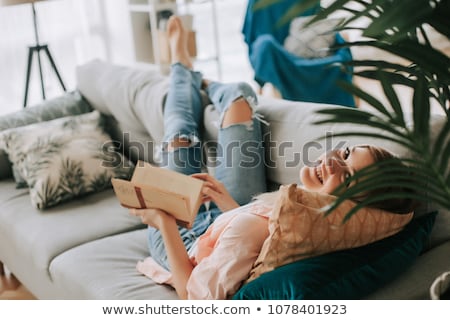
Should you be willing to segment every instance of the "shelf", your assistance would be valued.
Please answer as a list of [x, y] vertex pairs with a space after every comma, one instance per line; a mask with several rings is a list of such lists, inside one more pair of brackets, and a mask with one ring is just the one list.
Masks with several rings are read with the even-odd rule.
[[221, 79], [222, 75], [218, 34], [217, 25], [217, 13], [215, 0], [203, 0], [198, 2], [189, 0], [176, 0], [159, 2], [158, 0], [129, 0], [128, 8], [131, 20], [136, 62], [150, 63], [158, 65], [164, 73], [167, 69], [167, 63], [162, 62], [160, 43], [159, 43], [157, 14], [161, 11], [168, 10], [172, 11], [174, 14], [178, 14], [178, 8], [181, 7], [185, 9], [186, 13], [190, 13], [189, 6], [191, 3], [196, 5], [206, 3], [210, 3], [212, 12], [211, 16], [213, 21], [214, 33], [213, 39], [211, 40], [214, 44], [216, 55], [212, 57], [198, 58], [194, 60], [199, 62], [212, 61], [216, 61], [217, 64], [218, 78]]

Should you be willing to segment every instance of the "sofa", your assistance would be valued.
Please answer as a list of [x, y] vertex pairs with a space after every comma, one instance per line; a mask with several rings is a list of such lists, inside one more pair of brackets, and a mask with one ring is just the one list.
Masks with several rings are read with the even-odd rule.
[[[137, 271], [136, 264], [148, 256], [146, 226], [119, 204], [111, 187], [71, 199], [45, 209], [37, 209], [30, 200], [29, 188], [18, 188], [11, 169], [11, 162], [1, 154], [0, 195], [0, 261], [39, 299], [112, 299], [116, 300], [177, 299], [175, 291], [169, 286], [157, 284]], [[161, 114], [145, 114], [145, 105], [156, 97], [147, 89], [149, 72], [153, 72], [151, 66], [119, 66], [96, 60], [77, 67], [77, 90], [0, 118], [1, 128], [23, 126], [35, 122], [45, 122], [55, 118], [98, 111], [106, 121], [105, 127], [110, 137], [130, 161], [135, 162], [139, 159], [153, 163], [157, 162], [157, 145], [162, 140]], [[314, 121], [321, 119], [317, 110], [336, 106], [260, 97], [258, 111], [270, 125], [263, 125], [264, 137], [273, 148], [267, 148], [267, 179], [273, 189], [282, 184], [298, 183], [298, 169], [308, 161], [312, 161], [329, 147], [339, 145], [342, 141], [350, 145], [362, 143], [381, 143], [388, 149], [400, 154], [406, 151], [393, 144], [358, 137], [318, 140], [321, 135], [342, 131], [346, 125], [314, 125]], [[339, 289], [331, 295], [313, 298], [340, 299], [429, 299], [429, 289], [434, 279], [450, 269], [450, 211], [437, 209], [431, 202], [416, 212], [417, 220], [433, 210], [438, 212], [416, 249], [416, 254], [406, 260], [400, 270], [390, 261], [374, 274], [359, 275], [358, 290], [349, 295], [339, 295]], [[217, 112], [205, 99], [204, 139], [213, 141], [217, 135]], [[268, 299], [281, 297], [262, 294], [254, 296], [240, 294], [233, 298]], [[445, 117], [434, 115], [432, 127], [435, 132], [444, 123]], [[312, 298], [307, 296], [287, 296], [281, 298]], [[151, 136], [147, 127], [149, 123], [153, 126]], [[165, 86], [165, 80], [160, 78], [161, 89]], [[205, 170], [213, 172], [213, 167], [206, 166]], [[365, 279], [373, 283], [368, 286]]]

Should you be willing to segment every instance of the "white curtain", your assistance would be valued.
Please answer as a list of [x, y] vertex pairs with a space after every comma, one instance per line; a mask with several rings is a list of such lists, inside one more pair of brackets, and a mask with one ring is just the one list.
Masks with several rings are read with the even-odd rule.
[[[51, 53], [68, 91], [75, 89], [75, 66], [96, 58], [108, 60], [118, 63], [131, 60], [133, 54], [130, 37], [130, 26], [126, 0], [56, 0], [35, 3], [37, 16], [40, 42], [48, 44]], [[28, 46], [35, 44], [31, 4], [13, 6], [0, 7], [0, 115], [22, 109], [25, 87]], [[63, 92], [47, 58], [41, 53], [46, 95], [47, 99], [58, 95]], [[41, 89], [37, 60], [33, 61], [28, 99], [28, 105], [36, 104], [42, 100]]]

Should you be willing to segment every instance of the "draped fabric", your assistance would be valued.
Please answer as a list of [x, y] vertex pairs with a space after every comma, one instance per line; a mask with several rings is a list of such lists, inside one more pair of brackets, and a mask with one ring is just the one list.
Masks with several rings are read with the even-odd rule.
[[[350, 48], [342, 48], [332, 51], [332, 55], [322, 58], [306, 59], [290, 53], [284, 48], [283, 43], [289, 32], [289, 24], [277, 25], [279, 20], [297, 0], [285, 0], [263, 9], [253, 10], [254, 6], [259, 0], [249, 0], [242, 30], [248, 49], [250, 63], [254, 71], [254, 79], [261, 87], [266, 83], [270, 83], [278, 89], [284, 99], [300, 101], [335, 104], [354, 107], [355, 103], [352, 95], [344, 90], [338, 85], [338, 81], [352, 82], [352, 68], [341, 64], [352, 59]], [[336, 34], [336, 44], [341, 44], [345, 41], [340, 34]], [[316, 13], [319, 8], [312, 8], [303, 14], [310, 15]]]

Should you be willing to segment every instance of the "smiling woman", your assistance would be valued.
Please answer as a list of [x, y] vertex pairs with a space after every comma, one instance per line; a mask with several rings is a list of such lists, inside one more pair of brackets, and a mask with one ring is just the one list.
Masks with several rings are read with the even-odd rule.
[[315, 167], [303, 167], [300, 173], [300, 178], [304, 186], [308, 189], [314, 191], [322, 192], [330, 194], [340, 185], [345, 182], [357, 171], [372, 164], [377, 161], [370, 150], [377, 148], [370, 146], [357, 146], [350, 149], [349, 147], [344, 149], [334, 150], [325, 154], [319, 158]]
[[[374, 164], [381, 164], [385, 161], [390, 161], [391, 165], [406, 168], [399, 160], [397, 162], [394, 155], [382, 148], [371, 145], [359, 145], [349, 148], [349, 147], [332, 151], [324, 154], [316, 161], [317, 165], [310, 167], [306, 166], [301, 169], [300, 174], [300, 179], [304, 187], [309, 190], [319, 192], [330, 194], [335, 194], [340, 193], [337, 187], [344, 186], [347, 188], [356, 184], [359, 180], [351, 180], [352, 176], [357, 172]], [[400, 199], [395, 199], [378, 201], [371, 204], [370, 206], [397, 213], [407, 213], [413, 211], [414, 203], [411, 199], [402, 198]], [[353, 200], [359, 202], [369, 197], [396, 191], [404, 191], [388, 186], [384, 188], [379, 188], [367, 193], [357, 195]]]

